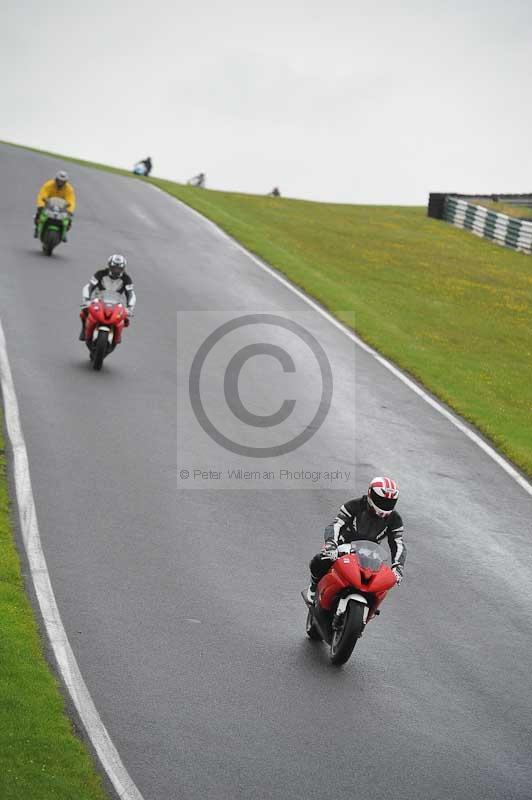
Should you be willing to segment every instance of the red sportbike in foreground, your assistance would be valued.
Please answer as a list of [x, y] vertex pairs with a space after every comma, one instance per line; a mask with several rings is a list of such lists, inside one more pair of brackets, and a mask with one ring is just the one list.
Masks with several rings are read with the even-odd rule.
[[[85, 338], [94, 370], [100, 370], [105, 357], [110, 354], [121, 341], [123, 328], [129, 325], [129, 313], [123, 301], [123, 297], [118, 293], [106, 291], [94, 296], [88, 307], [88, 312], [85, 323]], [[79, 315], [84, 318], [83, 312]]]
[[349, 658], [367, 623], [376, 615], [380, 613], [378, 608], [389, 590], [396, 585], [396, 578], [390, 567], [385, 563], [386, 555], [379, 545], [371, 541], [362, 540], [339, 546], [338, 550], [339, 554], [328, 572], [318, 583], [314, 605], [309, 603], [304, 592], [302, 594], [308, 609], [306, 632], [310, 639], [323, 640], [330, 645], [330, 658], [332, 663], [336, 665], [344, 664]]

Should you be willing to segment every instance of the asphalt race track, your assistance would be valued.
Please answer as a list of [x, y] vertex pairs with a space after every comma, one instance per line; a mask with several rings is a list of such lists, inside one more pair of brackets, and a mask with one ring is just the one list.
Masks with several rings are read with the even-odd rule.
[[[32, 236], [33, 199], [41, 182], [59, 169], [58, 160], [1, 145], [0, 311], [20, 407], [43, 546], [65, 628], [91, 695], [127, 768], [146, 800], [294, 800], [370, 798], [377, 800], [529, 800], [532, 796], [532, 608], [532, 498], [477, 446], [374, 359], [196, 215], [142, 182], [67, 164], [80, 204], [69, 242], [47, 259]], [[270, 459], [252, 459], [225, 449], [206, 435], [189, 407], [187, 365], [202, 341], [224, 321], [260, 312], [295, 321], [320, 342], [335, 376], [331, 408], [322, 426], [299, 450]], [[380, 618], [371, 624], [345, 668], [331, 668], [324, 647], [307, 641], [303, 630], [306, 611], [298, 592], [307, 584], [307, 561], [320, 546], [322, 531], [342, 502], [360, 492], [373, 474], [391, 474], [399, 481], [409, 554], [404, 584], [389, 595]], [[91, 370], [77, 320], [82, 286], [114, 251], [126, 254], [138, 295], [137, 317], [99, 374]], [[296, 379], [269, 355], [249, 359], [240, 372], [243, 405], [257, 415], [273, 413], [294, 392], [307, 412], [318, 397], [308, 346], [291, 340], [293, 332], [270, 325], [277, 346], [290, 346], [302, 365]], [[262, 460], [272, 470], [351, 471], [350, 479], [240, 479], [227, 477], [227, 469], [263, 469]], [[203, 376], [206, 412], [237, 437], [237, 417], [219, 409], [216, 382], [223, 381], [222, 359]], [[249, 428], [249, 441], [257, 446], [278, 431]], [[222, 477], [180, 478], [181, 469], [222, 472]], [[250, 327], [234, 332], [235, 341], [244, 342]], [[261, 337], [268, 325], [254, 321]]]

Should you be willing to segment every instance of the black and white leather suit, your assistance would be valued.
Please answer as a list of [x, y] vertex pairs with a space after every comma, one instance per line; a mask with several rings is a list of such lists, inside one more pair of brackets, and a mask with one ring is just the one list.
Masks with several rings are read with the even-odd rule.
[[128, 311], [134, 311], [136, 301], [136, 297], [132, 280], [128, 274], [124, 272], [117, 279], [111, 276], [109, 268], [104, 268], [96, 272], [90, 280], [83, 288], [82, 292], [84, 305], [88, 305], [92, 296], [95, 292], [107, 290], [121, 294], [125, 294]]
[[[406, 548], [403, 537], [404, 529], [401, 517], [395, 509], [387, 518], [380, 518], [372, 510], [368, 503], [367, 496], [365, 495], [359, 498], [351, 500], [342, 505], [334, 522], [324, 530], [326, 548], [334, 550], [334, 546], [359, 540], [367, 540], [380, 543], [386, 540], [390, 549], [393, 569], [402, 577], [406, 556]], [[326, 550], [315, 555], [310, 563], [311, 580], [314, 585], [326, 574], [332, 564], [330, 556]]]

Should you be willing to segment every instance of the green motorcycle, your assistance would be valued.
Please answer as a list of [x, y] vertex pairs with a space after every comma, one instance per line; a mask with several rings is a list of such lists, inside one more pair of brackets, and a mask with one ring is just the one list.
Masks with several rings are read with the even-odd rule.
[[66, 235], [67, 231], [70, 226], [70, 215], [67, 209], [67, 204], [64, 199], [56, 197], [51, 197], [47, 201], [39, 216], [37, 223], [37, 234], [42, 244], [43, 251], [47, 256], [51, 256], [54, 249], [62, 241], [66, 241]]

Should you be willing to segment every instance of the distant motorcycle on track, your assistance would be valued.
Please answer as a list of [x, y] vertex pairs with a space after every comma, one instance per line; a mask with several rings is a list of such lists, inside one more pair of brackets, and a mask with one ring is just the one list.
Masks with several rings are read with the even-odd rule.
[[151, 159], [149, 156], [139, 161], [134, 165], [133, 169], [133, 173], [137, 175], [145, 176], [149, 176], [153, 168], [153, 164]]
[[57, 197], [52, 197], [47, 200], [45, 205], [41, 212], [37, 221], [37, 235], [42, 244], [42, 250], [47, 256], [51, 256], [53, 251], [61, 241], [66, 241], [66, 234], [70, 226], [70, 215], [67, 209], [67, 204], [64, 199]]
[[86, 316], [81, 312], [80, 316], [85, 322], [85, 341], [88, 348], [91, 362], [94, 370], [101, 370], [104, 360], [116, 347], [121, 342], [123, 329], [129, 325], [129, 312], [120, 294], [110, 291], [104, 291], [93, 296], [86, 310]]
[[318, 584], [314, 603], [308, 602], [305, 591], [302, 595], [308, 610], [306, 629], [307, 636], [314, 641], [324, 640], [330, 647], [330, 661], [336, 665], [342, 665], [349, 659], [357, 642], [369, 621], [380, 613], [379, 608], [389, 589], [396, 585], [396, 578], [390, 567], [385, 563], [386, 553], [373, 541], [361, 540], [338, 546], [338, 557], [332, 564], [330, 569]]

